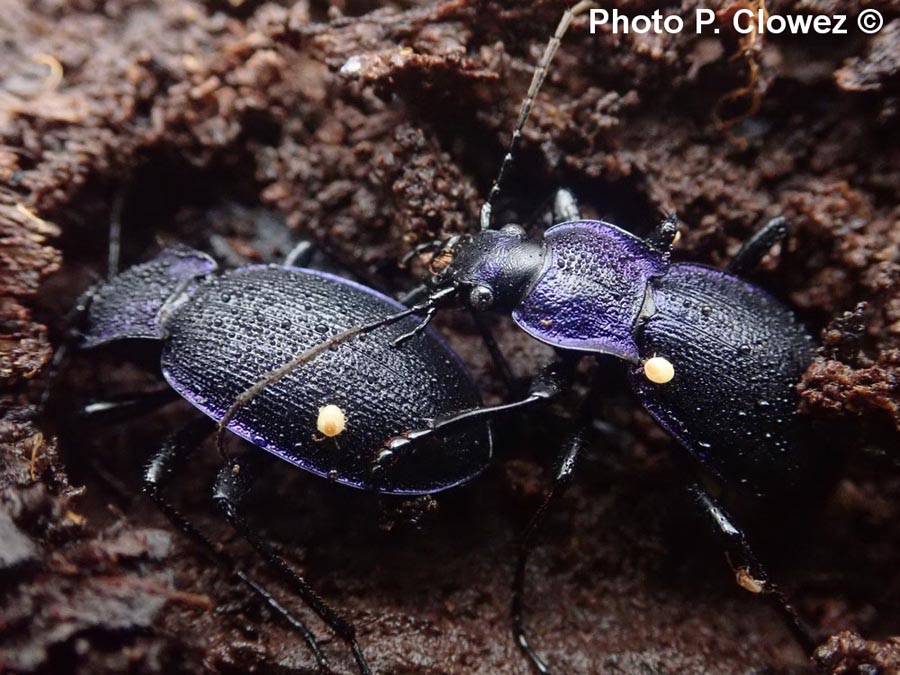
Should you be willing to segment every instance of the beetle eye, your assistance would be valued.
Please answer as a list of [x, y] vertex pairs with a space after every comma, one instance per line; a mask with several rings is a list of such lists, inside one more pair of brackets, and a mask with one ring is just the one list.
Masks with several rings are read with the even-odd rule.
[[471, 306], [477, 310], [484, 310], [490, 307], [493, 302], [493, 293], [491, 289], [485, 286], [478, 285], [472, 288], [469, 295], [469, 301]]

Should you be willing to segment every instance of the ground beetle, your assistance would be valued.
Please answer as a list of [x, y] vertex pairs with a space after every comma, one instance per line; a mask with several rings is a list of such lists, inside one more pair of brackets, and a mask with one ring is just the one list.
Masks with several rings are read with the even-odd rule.
[[[764, 291], [737, 276], [753, 268], [768, 251], [789, 233], [784, 218], [772, 219], [742, 247], [726, 271], [697, 264], [672, 264], [669, 259], [677, 232], [677, 218], [667, 216], [648, 239], [642, 239], [607, 222], [583, 220], [569, 190], [558, 191], [542, 221], [554, 224], [535, 242], [519, 224], [493, 229], [493, 206], [534, 101], [562, 37], [575, 17], [596, 4], [580, 1], [563, 16], [536, 70], [497, 178], [481, 211], [481, 232], [421, 246], [436, 249], [430, 284], [433, 306], [462, 306], [479, 313], [488, 310], [510, 313], [516, 324], [531, 336], [555, 348], [558, 357], [533, 380], [524, 399], [498, 406], [477, 407], [441, 418], [393, 443], [391, 461], [426, 437], [509, 410], [526, 409], [555, 397], [570, 388], [576, 363], [585, 355], [607, 355], [625, 362], [632, 389], [649, 413], [685, 450], [683, 460], [693, 474], [690, 491], [725, 545], [739, 584], [751, 592], [768, 594], [780, 606], [797, 638], [809, 651], [814, 643], [809, 630], [757, 560], [740, 528], [699, 479], [709, 473], [723, 484], [762, 499], [788, 499], [819, 478], [827, 462], [816, 445], [811, 423], [799, 415], [796, 385], [817, 351], [813, 338], [788, 308]], [[570, 479], [583, 443], [584, 421], [564, 446], [554, 487], [524, 534], [516, 570], [512, 605], [514, 638], [539, 672], [548, 672], [545, 664], [530, 648], [522, 622], [522, 593], [528, 549], [543, 515]]]
[[[290, 266], [253, 266], [216, 275], [211, 258], [190, 249], [172, 249], [96, 288], [86, 299], [85, 346], [131, 337], [162, 339], [162, 371], [175, 389], [219, 424], [219, 448], [226, 428], [290, 462], [341, 483], [387, 493], [416, 494], [435, 492], [468, 480], [485, 466], [491, 455], [491, 416], [542, 404], [570, 388], [578, 361], [585, 355], [610, 355], [626, 362], [633, 389], [648, 411], [680, 444], [695, 467], [756, 495], [783, 494], [810, 479], [813, 456], [810, 431], [797, 414], [794, 386], [814, 355], [815, 343], [790, 311], [771, 296], [735, 275], [750, 268], [788, 231], [784, 219], [773, 220], [743, 247], [727, 271], [669, 261], [677, 220], [669, 216], [646, 241], [606, 222], [581, 220], [570, 192], [559, 190], [546, 217], [555, 225], [533, 242], [517, 224], [492, 229], [492, 208], [533, 103], [562, 36], [574, 18], [594, 4], [583, 1], [565, 13], [536, 70], [504, 161], [482, 212], [481, 232], [427, 245], [438, 248], [432, 279], [411, 296], [408, 308], [368, 288], [340, 278]], [[524, 331], [555, 348], [559, 357], [532, 380], [525, 398], [497, 406], [484, 406], [463, 365], [427, 326], [437, 310], [449, 307], [508, 312]], [[242, 519], [237, 510], [247, 478], [243, 463], [229, 462], [220, 474], [215, 497], [232, 523], [353, 650], [360, 672], [369, 672], [352, 627], [326, 605]], [[809, 635], [792, 606], [765, 573], [733, 519], [697, 480], [690, 485], [697, 503], [722, 538], [741, 586], [753, 592], [770, 594], [782, 607], [798, 637], [809, 647]], [[513, 620], [516, 642], [541, 673], [548, 669], [528, 645], [522, 622], [522, 591], [527, 554], [542, 516], [571, 478], [585, 436], [582, 423], [564, 445], [554, 486], [523, 536], [514, 582]], [[170, 438], [147, 470], [147, 488], [171, 520], [205, 546], [213, 548], [160, 494], [161, 482], [211, 428], [204, 419]], [[238, 569], [239, 577], [302, 633], [324, 667], [324, 659], [309, 630]], [[503, 364], [494, 342], [486, 339], [492, 354]]]
[[[390, 443], [427, 419], [481, 404], [480, 393], [457, 355], [433, 332], [410, 316], [429, 309], [442, 295], [411, 308], [355, 281], [295, 265], [255, 265], [218, 273], [216, 263], [208, 255], [182, 246], [165, 250], [149, 262], [136, 265], [88, 291], [78, 304], [81, 316], [80, 347], [89, 349], [123, 339], [162, 340], [161, 371], [172, 388], [216, 423], [286, 461], [338, 483], [386, 494], [417, 495], [434, 493], [469, 480], [490, 462], [492, 440], [490, 426], [485, 421], [422, 440], [428, 450], [386, 467], [380, 460]], [[350, 643], [361, 673], [370, 672], [352, 627], [322, 601], [244, 521], [237, 510], [250, 479], [254, 459], [228, 460], [217, 480], [214, 498], [232, 523], [338, 635]], [[214, 427], [203, 417], [172, 435], [151, 462], [144, 477], [147, 490], [171, 521], [221, 559], [223, 555], [166, 500], [161, 489]], [[237, 576], [304, 635], [323, 669], [328, 667], [309, 629], [240, 569]], [[154, 405], [165, 398], [154, 392], [149, 401], [138, 399], [92, 403], [90, 412]], [[405, 349], [391, 346], [419, 334]]]

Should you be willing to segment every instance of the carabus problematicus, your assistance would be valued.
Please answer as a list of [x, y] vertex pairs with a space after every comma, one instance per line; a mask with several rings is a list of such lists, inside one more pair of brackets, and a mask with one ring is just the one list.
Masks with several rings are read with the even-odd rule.
[[[217, 274], [217, 263], [203, 252], [174, 246], [90, 289], [77, 305], [79, 347], [90, 349], [121, 340], [161, 340], [161, 370], [170, 387], [215, 422], [287, 462], [339, 483], [383, 494], [424, 496], [470, 480], [490, 462], [492, 444], [491, 429], [486, 421], [422, 441], [429, 449], [387, 469], [377, 463], [389, 444], [426, 419], [480, 404], [480, 393], [457, 355], [432, 331], [411, 317], [434, 301], [410, 308], [362, 284], [324, 272], [290, 264], [246, 266]], [[242, 519], [238, 505], [252, 478], [253, 460], [228, 459], [216, 482], [213, 498], [229, 520], [341, 638], [349, 642], [362, 674], [370, 671], [351, 626], [329, 607]], [[172, 522], [220, 559], [224, 556], [167, 501], [162, 490], [204, 438], [211, 434], [215, 425], [200, 417], [172, 435], [150, 462], [145, 475], [145, 488]], [[307, 627], [240, 570], [237, 575], [275, 611], [302, 633], [324, 669], [325, 658]], [[92, 403], [84, 413], [100, 413], [114, 408], [145, 406], [141, 398]], [[396, 349], [392, 344], [418, 334], [410, 348]], [[154, 391], [145, 404], [150, 407], [167, 398]]]
[[[436, 250], [429, 284], [434, 305], [464, 307], [477, 314], [489, 310], [510, 314], [516, 325], [532, 337], [554, 348], [558, 357], [532, 381], [524, 398], [497, 406], [485, 406], [442, 417], [394, 442], [384, 461], [393, 461], [427, 436], [505, 412], [542, 405], [570, 389], [577, 363], [588, 355], [623, 362], [633, 392], [653, 418], [678, 442], [694, 500], [724, 545], [738, 583], [750, 592], [769, 595], [780, 607], [799, 642], [810, 652], [815, 642], [808, 628], [755, 556], [741, 527], [704, 485], [706, 475], [758, 502], [785, 503], [822, 480], [832, 465], [823, 435], [798, 411], [799, 397], [796, 386], [816, 354], [817, 344], [792, 312], [773, 296], [738, 276], [753, 269], [769, 250], [790, 233], [785, 218], [773, 218], [745, 243], [725, 271], [698, 264], [672, 263], [670, 258], [678, 230], [675, 216], [665, 218], [646, 240], [605, 221], [583, 220], [571, 192], [561, 188], [538, 220], [553, 225], [538, 239], [532, 238], [516, 223], [493, 229], [493, 206], [535, 98], [562, 37], [575, 17], [596, 5], [582, 1], [565, 12], [537, 67], [498, 175], [481, 212], [481, 232], [423, 244]], [[523, 624], [522, 595], [528, 550], [544, 513], [569, 482], [584, 442], [588, 416], [583, 419], [563, 447], [554, 486], [523, 535], [515, 576], [512, 607], [514, 639], [539, 673], [549, 670], [530, 647]]]
[[[739, 278], [789, 232], [785, 220], [776, 218], [745, 244], [727, 270], [670, 261], [677, 220], [669, 216], [647, 240], [603, 221], [583, 220], [569, 191], [559, 190], [547, 217], [554, 224], [537, 240], [515, 223], [494, 229], [492, 209], [521, 132], [559, 42], [572, 20], [594, 3], [582, 2], [565, 13], [537, 68], [500, 171], [482, 211], [481, 232], [438, 242], [432, 278], [404, 305], [355, 282], [293, 265], [252, 266], [219, 273], [212, 259], [192, 249], [173, 248], [91, 290], [83, 299], [82, 346], [92, 347], [128, 337], [162, 340], [162, 373], [175, 390], [218, 424], [219, 447], [226, 429], [290, 463], [342, 484], [386, 494], [431, 494], [470, 480], [491, 459], [491, 418], [546, 403], [571, 388], [578, 362], [586, 356], [610, 356], [624, 364], [634, 393], [657, 422], [677, 440], [690, 467], [757, 498], [782, 495], [815, 478], [811, 425], [798, 414], [795, 386], [815, 354], [816, 344], [791, 311], [763, 290]], [[427, 325], [438, 310], [455, 307], [509, 313], [521, 330], [556, 349], [557, 358], [530, 381], [526, 396], [509, 403], [485, 407], [464, 365]], [[323, 602], [240, 516], [238, 505], [248, 477], [240, 464], [231, 459], [221, 471], [214, 496], [232, 524], [352, 649], [361, 673], [370, 672], [352, 627]], [[739, 583], [751, 592], [768, 594], [778, 602], [799, 638], [809, 647], [809, 636], [794, 608], [761, 566], [737, 523], [698, 478], [689, 484], [696, 502], [724, 542]], [[514, 580], [513, 619], [515, 639], [537, 670], [547, 672], [546, 664], [529, 648], [522, 622], [522, 591], [527, 553], [542, 516], [570, 479], [584, 442], [587, 414], [564, 445], [554, 486], [524, 535]], [[179, 460], [213, 430], [205, 418], [170, 437], [147, 470], [146, 487], [171, 520], [211, 551], [215, 548], [162, 497], [161, 486]], [[323, 666], [325, 659], [308, 629], [243, 572], [240, 578], [302, 633]]]

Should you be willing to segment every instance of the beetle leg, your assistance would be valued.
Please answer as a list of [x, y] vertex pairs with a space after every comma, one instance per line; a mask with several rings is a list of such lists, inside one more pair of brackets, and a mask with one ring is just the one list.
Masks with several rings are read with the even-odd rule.
[[580, 357], [576, 354], [567, 355], [545, 366], [539, 374], [532, 379], [527, 395], [522, 399], [508, 403], [490, 406], [479, 406], [430, 420], [424, 428], [411, 430], [390, 440], [377, 457], [373, 471], [378, 472], [407, 453], [412, 452], [421, 440], [442, 432], [455, 425], [488, 419], [500, 413], [531, 408], [556, 397], [570, 388], [574, 375], [574, 371]]
[[431, 288], [426, 284], [422, 284], [415, 287], [409, 291], [399, 296], [397, 299], [402, 305], [409, 306], [415, 304], [425, 299], [430, 294]]
[[537, 210], [528, 221], [528, 229], [537, 226], [544, 230], [560, 223], [582, 220], [580, 208], [573, 192], [566, 188], [558, 188]]
[[745, 534], [726, 511], [706, 490], [701, 484], [695, 482], [689, 486], [689, 490], [697, 506], [705, 515], [721, 541], [725, 550], [727, 559], [735, 574], [737, 583], [743, 588], [753, 593], [763, 593], [771, 597], [784, 615], [792, 632], [808, 654], [814, 649], [816, 642], [810, 629], [800, 616], [785, 594], [771, 579], [754, 554]]
[[438, 249], [443, 244], [443, 240], [439, 239], [433, 239], [419, 243], [399, 259], [398, 264], [399, 268], [406, 268], [413, 259], [421, 257], [425, 253]]
[[144, 477], [144, 491], [154, 500], [158, 507], [173, 525], [199, 545], [217, 562], [245, 585], [272, 610], [300, 634], [314, 655], [319, 668], [325, 672], [331, 672], [327, 661], [312, 633], [304, 623], [278, 602], [274, 596], [240, 569], [232, 559], [217, 547], [182, 514], [169, 501], [162, 493], [165, 484], [175, 473], [178, 466], [188, 459], [193, 452], [212, 431], [214, 427], [206, 417], [196, 419], [172, 435], [166, 441], [147, 467]]
[[122, 216], [124, 209], [125, 201], [128, 191], [128, 184], [124, 183], [116, 191], [113, 201], [110, 213], [108, 240], [107, 267], [107, 278], [111, 278], [119, 272], [121, 249]]
[[359, 671], [363, 675], [370, 675], [371, 671], [356, 638], [356, 629], [324, 601], [313, 589], [274, 549], [269, 542], [262, 538], [248, 525], [239, 512], [240, 501], [248, 489], [252, 463], [233, 460], [220, 470], [214, 490], [214, 500], [234, 528], [263, 558], [269, 567], [287, 581], [303, 600], [334, 632], [350, 646]]
[[538, 673], [549, 673], [545, 663], [533, 650], [528, 641], [523, 620], [523, 601], [526, 566], [529, 555], [534, 546], [534, 541], [549, 510], [562, 496], [571, 483], [579, 456], [583, 448], [587, 420], [583, 419], [578, 428], [567, 440], [563, 446], [563, 450], [559, 458], [557, 471], [550, 489], [541, 505], [533, 516], [520, 537], [512, 591], [511, 612], [513, 637], [518, 647], [529, 659]]
[[118, 419], [125, 419], [153, 411], [166, 404], [179, 398], [177, 392], [169, 386], [158, 388], [143, 392], [132, 393], [103, 400], [92, 401], [74, 411], [73, 415], [82, 419], [107, 418]]
[[784, 240], [790, 233], [790, 225], [784, 217], [779, 216], [770, 220], [746, 241], [726, 268], [728, 272], [738, 275], [746, 274], [759, 264], [762, 259], [774, 245]]
[[566, 188], [559, 188], [553, 197], [552, 210], [555, 223], [575, 221], [582, 219], [580, 208], [573, 192]]
[[90, 305], [102, 284], [98, 282], [79, 297], [74, 307], [66, 313], [63, 323], [65, 332], [60, 343], [55, 349], [49, 362], [45, 368], [46, 375], [44, 387], [39, 400], [39, 408], [44, 409], [50, 400], [54, 385], [64, 369], [65, 362], [70, 350], [76, 347], [77, 343], [81, 336], [80, 330], [87, 316]]
[[286, 256], [282, 264], [291, 267], [308, 267], [315, 251], [314, 244], [307, 240], [302, 240], [296, 244]]
[[670, 213], [658, 224], [654, 231], [648, 238], [648, 243], [655, 249], [665, 256], [670, 256], [678, 231], [678, 216], [674, 213]]

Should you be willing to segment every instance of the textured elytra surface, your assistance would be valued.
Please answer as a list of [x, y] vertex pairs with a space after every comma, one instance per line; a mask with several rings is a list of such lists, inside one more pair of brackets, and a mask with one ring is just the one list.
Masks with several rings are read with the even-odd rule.
[[[376, 477], [371, 473], [378, 454], [392, 438], [426, 426], [428, 419], [478, 406], [481, 396], [458, 358], [429, 330], [394, 348], [389, 343], [415, 327], [418, 319], [408, 318], [352, 339], [324, 352], [268, 386], [238, 409], [227, 428], [288, 462], [340, 483], [389, 493], [418, 494], [437, 491], [461, 483], [483, 470], [490, 458], [490, 432], [485, 424], [475, 424], [416, 444]], [[165, 323], [166, 336], [162, 357], [163, 374], [175, 389], [212, 419], [220, 421], [241, 393], [296, 356], [355, 326], [360, 326], [403, 310], [403, 306], [361, 286], [308, 270], [270, 266], [238, 269], [205, 280]], [[347, 427], [341, 434], [327, 439], [316, 429], [319, 408], [335, 404], [344, 412]]]
[[[766, 292], [726, 273], [699, 265], [677, 264], [651, 283], [654, 310], [636, 331], [641, 357], [663, 356], [673, 364], [676, 377], [665, 385], [648, 381], [639, 365], [632, 368], [631, 381], [649, 412], [693, 454], [726, 481], [758, 493], [789, 492], [816, 479], [813, 451], [814, 436], [809, 422], [797, 413], [796, 383], [815, 355], [815, 343], [791, 311]], [[826, 464], [826, 456], [817, 463]], [[820, 438], [819, 447], [826, 453]]]
[[556, 347], [611, 354], [633, 360], [639, 355], [633, 336], [633, 328], [643, 301], [648, 279], [663, 272], [665, 265], [658, 255], [646, 243], [614, 226], [600, 221], [583, 221], [554, 226], [546, 232], [547, 260], [545, 270], [513, 314], [516, 323], [533, 336]]
[[188, 280], [201, 276], [215, 269], [217, 264], [206, 254], [183, 247], [173, 247], [162, 252], [151, 261], [132, 266], [108, 282], [100, 284], [91, 297], [82, 343], [85, 348], [93, 347], [110, 341], [126, 338], [159, 338], [163, 335], [160, 313], [165, 305]]

